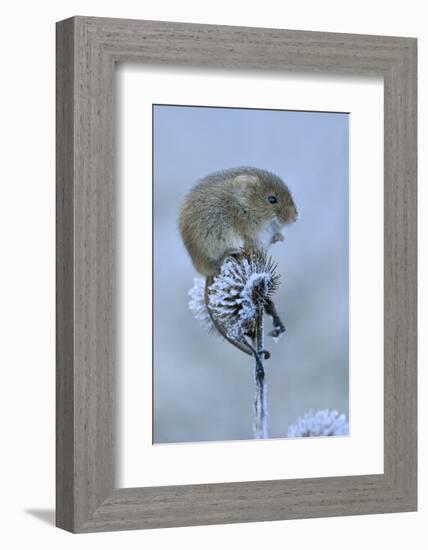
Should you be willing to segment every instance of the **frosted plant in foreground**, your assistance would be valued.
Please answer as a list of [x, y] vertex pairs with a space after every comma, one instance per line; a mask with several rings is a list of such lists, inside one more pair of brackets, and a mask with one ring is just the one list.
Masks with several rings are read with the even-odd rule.
[[[279, 276], [276, 270], [276, 264], [260, 252], [247, 252], [243, 250], [239, 254], [227, 257], [221, 267], [220, 272], [213, 280], [206, 292], [204, 279], [194, 279], [194, 286], [189, 292], [190, 299], [189, 306], [196, 318], [205, 328], [216, 329], [215, 324], [221, 325], [227, 337], [239, 342], [244, 342], [249, 345], [247, 338], [251, 339], [255, 357], [255, 384], [256, 388], [254, 407], [255, 413], [254, 434], [255, 438], [267, 438], [267, 389], [262, 356], [269, 357], [268, 353], [263, 350], [263, 313], [270, 307], [269, 312], [272, 316], [272, 305], [271, 298], [279, 285]], [[278, 317], [274, 321], [274, 329], [271, 334], [275, 336], [279, 335], [284, 329]]]
[[[222, 325], [228, 337], [241, 341], [247, 337], [251, 339], [257, 351], [263, 351], [263, 312], [279, 284], [279, 277], [276, 271], [276, 264], [260, 253], [254, 254], [243, 252], [239, 255], [226, 258], [219, 273], [210, 285], [206, 297], [205, 280], [200, 278], [194, 279], [194, 286], [189, 292], [190, 299], [189, 306], [196, 318], [204, 327], [217, 333], [213, 320]], [[287, 438], [349, 435], [349, 426], [345, 415], [329, 409], [317, 410], [313, 409], [307, 412], [288, 428]], [[263, 364], [260, 359], [255, 366], [255, 383], [256, 387], [254, 407], [255, 413], [254, 434], [255, 438], [267, 438], [267, 389]]]
[[325, 409], [316, 411], [312, 409], [304, 414], [303, 416], [298, 418], [297, 422], [289, 427], [287, 433], [287, 438], [327, 436], [349, 435], [349, 426], [344, 414], [339, 414], [337, 410], [333, 410]]

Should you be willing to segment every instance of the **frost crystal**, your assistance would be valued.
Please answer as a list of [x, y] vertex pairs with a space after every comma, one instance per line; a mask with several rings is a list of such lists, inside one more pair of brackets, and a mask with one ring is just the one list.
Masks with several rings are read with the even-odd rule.
[[248, 253], [243, 251], [238, 255], [229, 257], [224, 261], [219, 275], [215, 277], [209, 288], [209, 307], [216, 320], [222, 324], [228, 336], [239, 341], [244, 335], [253, 336], [256, 318], [259, 307], [265, 305], [266, 301], [278, 287], [279, 277], [276, 272], [276, 264], [259, 253]]
[[199, 278], [194, 278], [194, 286], [190, 290], [188, 294], [190, 298], [189, 302], [189, 306], [190, 310], [194, 313], [195, 318], [199, 321], [201, 325], [209, 331], [214, 330], [214, 326], [206, 306], [205, 301], [205, 279]]
[[302, 416], [298, 418], [297, 422], [289, 427], [287, 433], [287, 438], [327, 436], [349, 435], [349, 426], [344, 414], [339, 415], [338, 410], [332, 410], [326, 409], [317, 411], [311, 410], [307, 412]]

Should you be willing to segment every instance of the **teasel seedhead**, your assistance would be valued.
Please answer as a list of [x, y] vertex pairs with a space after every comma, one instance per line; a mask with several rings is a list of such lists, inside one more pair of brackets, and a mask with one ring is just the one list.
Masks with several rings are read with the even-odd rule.
[[214, 279], [208, 290], [208, 303], [212, 314], [217, 321], [221, 323], [229, 337], [239, 340], [244, 336], [254, 337], [254, 333], [257, 314], [278, 288], [280, 276], [277, 272], [277, 265], [271, 258], [260, 252], [242, 250], [239, 254], [227, 257], [223, 263], [219, 274]]
[[345, 414], [339, 414], [337, 410], [331, 410], [327, 409], [321, 410], [315, 410], [311, 409], [302, 416], [298, 418], [297, 422], [289, 427], [287, 433], [287, 438], [310, 437], [349, 435], [349, 425]]

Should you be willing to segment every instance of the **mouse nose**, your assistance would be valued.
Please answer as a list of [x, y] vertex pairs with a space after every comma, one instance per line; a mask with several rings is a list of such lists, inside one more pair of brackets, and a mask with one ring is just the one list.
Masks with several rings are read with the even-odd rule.
[[291, 223], [297, 221], [298, 217], [298, 213], [296, 209], [294, 208], [292, 208], [289, 212], [289, 222]]
[[287, 224], [292, 223], [296, 221], [298, 216], [297, 210], [293, 208], [286, 210], [285, 214], [281, 216], [281, 221], [285, 224]]

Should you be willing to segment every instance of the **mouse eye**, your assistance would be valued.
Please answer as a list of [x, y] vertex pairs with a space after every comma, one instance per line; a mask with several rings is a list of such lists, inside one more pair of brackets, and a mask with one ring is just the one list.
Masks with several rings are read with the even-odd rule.
[[268, 201], [270, 204], [274, 204], [277, 203], [277, 199], [274, 195], [270, 195], [269, 197], [268, 195]]

